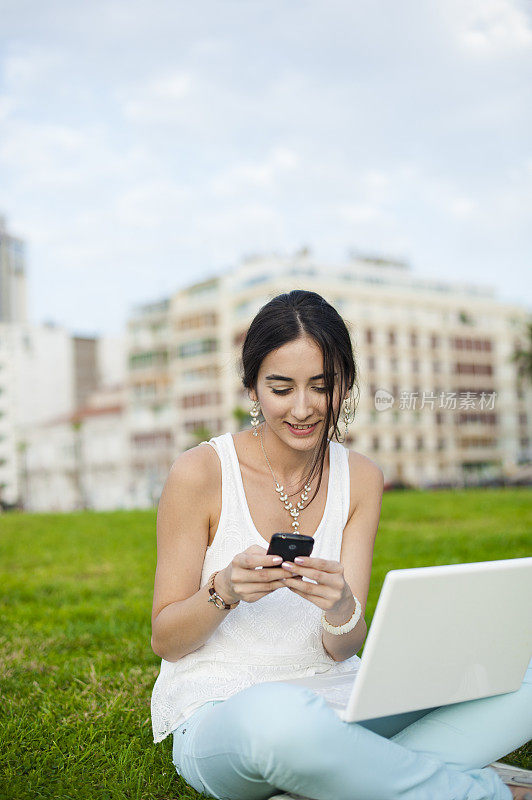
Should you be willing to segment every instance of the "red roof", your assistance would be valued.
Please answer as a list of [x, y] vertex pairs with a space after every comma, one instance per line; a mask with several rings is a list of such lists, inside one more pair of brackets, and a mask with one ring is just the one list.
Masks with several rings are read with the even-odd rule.
[[43, 423], [45, 427], [67, 422], [74, 423], [82, 420], [88, 418], [106, 415], [114, 415], [122, 413], [125, 406], [123, 403], [99, 407], [82, 406], [71, 413], [59, 416]]

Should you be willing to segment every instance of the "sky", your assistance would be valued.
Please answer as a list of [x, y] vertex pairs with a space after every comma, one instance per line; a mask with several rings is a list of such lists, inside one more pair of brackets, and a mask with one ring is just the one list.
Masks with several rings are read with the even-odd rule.
[[176, 0], [46, 0], [0, 0], [0, 209], [11, 233], [26, 240], [29, 318], [33, 322], [53, 321], [80, 335], [120, 335], [135, 305], [157, 300], [192, 282], [228, 269], [250, 253], [290, 254], [307, 245], [319, 261], [344, 263], [351, 251], [407, 260], [417, 275], [493, 286], [500, 297], [532, 308], [531, 253], [532, 225], [532, 6], [518, 0], [298, 0], [197, 0], [193, 3]]

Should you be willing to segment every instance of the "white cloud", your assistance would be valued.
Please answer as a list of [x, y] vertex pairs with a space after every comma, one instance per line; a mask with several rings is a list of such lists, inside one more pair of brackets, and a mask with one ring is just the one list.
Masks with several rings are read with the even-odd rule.
[[456, 197], [450, 201], [450, 211], [452, 215], [461, 220], [467, 220], [474, 214], [477, 208], [477, 203], [469, 197]]
[[529, 19], [526, 13], [515, 0], [469, 0], [465, 3], [459, 0], [457, 12], [458, 38], [463, 47], [473, 53], [480, 55], [493, 55], [527, 49], [532, 45], [532, 30]]
[[241, 195], [241, 193], [254, 188], [269, 190], [276, 186], [283, 176], [296, 170], [300, 163], [300, 158], [293, 150], [287, 147], [279, 146], [272, 150], [262, 161], [250, 161], [234, 164], [214, 175], [210, 183], [210, 188], [214, 195], [221, 197], [228, 197]]
[[191, 74], [185, 71], [174, 71], [160, 76], [138, 86], [131, 86], [126, 90], [120, 91], [122, 108], [125, 118], [133, 122], [148, 123], [160, 123], [178, 118], [182, 113], [181, 103], [191, 96], [195, 82]]
[[58, 186], [70, 184], [78, 180], [80, 172], [85, 173], [82, 156], [90, 142], [89, 134], [64, 125], [48, 123], [33, 123], [13, 120], [6, 128], [0, 140], [0, 165], [16, 172], [18, 178], [26, 187], [38, 184]]
[[178, 186], [172, 181], [162, 178], [152, 179], [137, 183], [116, 198], [114, 209], [117, 223], [135, 230], [135, 236], [141, 230], [160, 231], [163, 227], [175, 225], [182, 215], [191, 199], [190, 192]]
[[382, 209], [377, 206], [367, 203], [357, 203], [339, 207], [339, 215], [348, 222], [358, 225], [364, 225], [368, 223], [383, 222], [386, 217]]
[[0, 167], [16, 175], [14, 190], [18, 192], [45, 190], [72, 191], [72, 200], [79, 201], [87, 194], [87, 190], [97, 182], [121, 179], [134, 180], [139, 171], [153, 168], [155, 162], [144, 148], [136, 145], [125, 149], [113, 146], [107, 131], [103, 126], [84, 128], [49, 122], [32, 122], [12, 117], [4, 127], [0, 140]]
[[39, 44], [31, 47], [19, 45], [10, 49], [3, 62], [4, 83], [7, 93], [18, 94], [34, 90], [37, 86], [45, 84], [54, 76], [59, 77], [59, 72], [64, 64], [64, 57], [57, 51]]
[[[307, 242], [325, 260], [344, 256], [349, 247], [409, 257], [423, 270], [430, 264], [449, 276], [491, 263], [501, 274], [500, 255], [511, 245], [516, 271], [528, 267], [532, 207], [529, 151], [530, 107], [527, 103], [530, 26], [523, 3], [504, 0], [448, 0], [435, 11], [415, 0], [372, 4], [310, 0], [305, 8], [280, 3], [273, 17], [267, 0], [243, 5], [240, 0], [182, 6], [155, 0], [149, 10], [138, 0], [116, 0], [75, 8], [64, 0], [36, 6], [32, 15], [12, 2], [0, 32], [2, 84], [0, 101], [0, 209], [14, 230], [28, 240], [32, 268], [42, 276], [36, 295], [41, 305], [60, 302], [47, 291], [48, 276], [61, 275], [61, 287], [72, 286], [82, 268], [140, 295], [185, 283], [197, 269], [213, 270], [239, 259], [243, 251], [282, 251]], [[85, 302], [79, 313], [104, 315]], [[60, 313], [70, 306], [66, 287]], [[119, 290], [107, 302], [123, 302]]]
[[7, 96], [3, 97], [0, 96], [0, 122], [6, 121], [12, 113], [15, 107], [15, 104], [13, 98]]

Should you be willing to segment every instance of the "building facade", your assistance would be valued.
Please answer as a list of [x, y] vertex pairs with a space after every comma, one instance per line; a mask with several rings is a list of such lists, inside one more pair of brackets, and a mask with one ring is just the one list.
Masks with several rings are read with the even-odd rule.
[[0, 323], [0, 503], [9, 506], [21, 503], [25, 493], [25, 480], [29, 430], [32, 426], [58, 415], [72, 410], [74, 406], [74, 387], [71, 337], [65, 329], [51, 325], [34, 325], [27, 323]]
[[[105, 419], [110, 419], [120, 427], [119, 435], [125, 437], [122, 407], [117, 421], [116, 406], [123, 404], [123, 387], [126, 373], [124, 339], [117, 337], [100, 340], [72, 335], [62, 327], [54, 324], [0, 323], [0, 507], [22, 506], [27, 509], [44, 510], [55, 508], [62, 503], [75, 509], [94, 496], [101, 504], [102, 492], [91, 493], [88, 479], [88, 491], [80, 499], [74, 488], [65, 489], [71, 479], [66, 477], [64, 485], [57, 479], [58, 473], [76, 477], [68, 463], [70, 447], [78, 447], [82, 434], [69, 443], [75, 429], [72, 425], [77, 413], [96, 422], [84, 427], [83, 438], [90, 434], [94, 426], [98, 439]], [[105, 402], [111, 409], [106, 417], [102, 412], [96, 388], [106, 396], [115, 394], [117, 384], [120, 388], [120, 398]], [[127, 459], [121, 446], [119, 461]], [[56, 486], [59, 500], [53, 499]], [[108, 443], [111, 448], [115, 430]], [[110, 484], [105, 492], [114, 492]]]
[[383, 469], [386, 482], [418, 486], [471, 484], [503, 476], [511, 477], [521, 464], [530, 463], [532, 399], [530, 386], [520, 380], [511, 354], [524, 343], [527, 309], [500, 301], [490, 288], [425, 279], [413, 274], [406, 264], [362, 257], [340, 265], [318, 263], [306, 252], [290, 258], [264, 257], [243, 261], [237, 268], [185, 288], [161, 302], [138, 308], [128, 323], [128, 411], [135, 452], [135, 480], [141, 488], [149, 478], [152, 494], [159, 493], [176, 454], [211, 436], [248, 425], [250, 403], [239, 374], [240, 349], [249, 324], [260, 307], [277, 294], [298, 288], [316, 291], [332, 303], [347, 322], [354, 345], [360, 391], [356, 415], [346, 444], [373, 459]]
[[26, 280], [25, 265], [25, 246], [23, 240], [8, 233], [5, 217], [0, 216], [0, 323], [27, 322]]
[[66, 414], [59, 415], [35, 425], [27, 432], [28, 444], [24, 477], [26, 510], [64, 512], [87, 508], [105, 510], [150, 506], [153, 499], [143, 496], [134, 496], [131, 492], [129, 443], [124, 416], [124, 385], [117, 385], [99, 390], [89, 397], [86, 404]]

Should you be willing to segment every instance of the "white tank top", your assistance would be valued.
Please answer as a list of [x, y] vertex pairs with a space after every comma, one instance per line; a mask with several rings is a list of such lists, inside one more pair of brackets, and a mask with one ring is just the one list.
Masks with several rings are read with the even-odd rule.
[[[356, 655], [344, 661], [334, 662], [322, 645], [321, 609], [283, 586], [254, 603], [242, 602], [225, 617], [219, 626], [202, 646], [175, 662], [162, 659], [160, 671], [152, 691], [151, 712], [154, 742], [160, 742], [203, 704], [212, 700], [224, 700], [241, 690], [259, 682], [296, 680], [310, 686], [328, 699], [346, 701], [351, 687], [346, 675], [357, 671], [360, 660]], [[267, 551], [268, 543], [255, 528], [246, 500], [240, 468], [232, 434], [228, 432], [203, 443], [213, 446], [221, 461], [222, 483], [221, 515], [213, 543], [206, 549], [200, 584], [204, 586], [213, 572], [225, 568], [236, 554], [257, 543]], [[312, 556], [339, 561], [343, 531], [349, 514], [350, 496], [348, 452], [341, 444], [329, 441], [330, 465], [327, 496], [324, 514], [314, 535], [315, 541]], [[307, 676], [321, 676], [310, 681]], [[334, 680], [343, 675], [343, 681]]]

